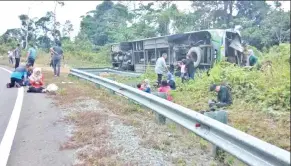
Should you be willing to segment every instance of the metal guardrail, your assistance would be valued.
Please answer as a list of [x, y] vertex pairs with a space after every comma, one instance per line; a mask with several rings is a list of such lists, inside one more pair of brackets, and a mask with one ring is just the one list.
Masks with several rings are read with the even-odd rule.
[[133, 77], [139, 77], [142, 73], [131, 72], [125, 71], [116, 70], [109, 68], [78, 68], [78, 70], [86, 71], [87, 72], [97, 74], [102, 72], [106, 72], [110, 73], [115, 74], [126, 76]]
[[[150, 94], [141, 91], [135, 88], [86, 72], [76, 69], [71, 69], [70, 74], [77, 77], [87, 80], [120, 94], [141, 104], [170, 119], [180, 125], [192, 131], [201, 137], [205, 139], [249, 165], [256, 166], [286, 166], [290, 165], [290, 152], [287, 151], [263, 141], [227, 125], [226, 125], [199, 113], [179, 105]], [[196, 123], [201, 123], [200, 127], [195, 126]]]

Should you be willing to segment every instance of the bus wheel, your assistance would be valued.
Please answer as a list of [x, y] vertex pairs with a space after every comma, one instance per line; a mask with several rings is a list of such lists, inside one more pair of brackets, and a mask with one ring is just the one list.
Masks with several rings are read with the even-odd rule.
[[200, 47], [191, 47], [189, 50], [187, 55], [190, 55], [188, 54], [192, 55], [194, 62], [194, 66], [195, 68], [198, 67], [201, 61], [201, 51]]

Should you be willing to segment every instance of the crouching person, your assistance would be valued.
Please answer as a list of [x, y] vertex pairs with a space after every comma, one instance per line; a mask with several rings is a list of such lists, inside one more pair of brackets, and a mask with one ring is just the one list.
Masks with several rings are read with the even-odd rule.
[[27, 79], [27, 75], [30, 71], [31, 73], [32, 68], [30, 64], [26, 64], [25, 66], [20, 66], [15, 69], [16, 70], [12, 72], [10, 79], [10, 83], [8, 83], [6, 84], [7, 88], [17, 87], [18, 88], [25, 85], [23, 84], [25, 83]]
[[218, 85], [214, 84], [210, 86], [210, 91], [214, 91], [217, 92], [217, 99], [218, 101], [211, 100], [213, 101], [209, 102], [209, 106], [211, 107], [215, 106], [220, 107], [224, 107], [228, 106], [232, 104], [232, 100], [230, 91], [227, 86], [222, 85]]
[[27, 91], [29, 93], [41, 93], [45, 92], [43, 85], [44, 87], [44, 78], [40, 68], [35, 68], [33, 71], [33, 72], [29, 78], [29, 81], [30, 85]]
[[162, 87], [158, 88], [158, 92], [161, 92], [166, 93], [167, 97], [167, 100], [172, 101], [173, 99], [173, 98], [170, 94], [171, 89], [166, 80], [164, 80], [161, 82], [161, 86]]

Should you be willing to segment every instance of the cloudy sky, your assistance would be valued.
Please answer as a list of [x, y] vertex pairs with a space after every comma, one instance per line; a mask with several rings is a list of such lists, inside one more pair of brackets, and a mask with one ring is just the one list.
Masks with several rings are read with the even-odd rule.
[[[0, 19], [1, 23], [0, 30], [0, 36], [8, 29], [13, 28], [20, 28], [20, 22], [18, 16], [21, 14], [27, 14], [29, 7], [31, 8], [29, 14], [30, 17], [39, 17], [44, 16], [47, 11], [53, 11], [54, 7], [54, 1], [0, 1]], [[74, 31], [72, 34], [74, 36], [78, 33], [80, 24], [80, 16], [85, 15], [88, 11], [93, 10], [97, 7], [95, 6], [99, 4], [103, 1], [65, 1], [65, 6], [57, 8], [57, 20], [63, 23], [67, 20], [69, 20], [73, 23]], [[180, 1], [177, 3], [179, 9], [184, 10], [189, 10], [191, 2], [187, 1]], [[283, 8], [286, 10], [290, 10], [290, 1], [283, 1]]]

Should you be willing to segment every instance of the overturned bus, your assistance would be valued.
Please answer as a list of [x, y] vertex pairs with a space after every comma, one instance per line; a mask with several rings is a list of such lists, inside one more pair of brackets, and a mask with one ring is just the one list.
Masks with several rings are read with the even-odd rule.
[[213, 29], [208, 30], [204, 30], [171, 35], [124, 42], [111, 45], [111, 52], [112, 64], [114, 68], [125, 70], [129, 70], [137, 72], [144, 72], [147, 67], [154, 67], [156, 61], [163, 53], [167, 53], [168, 57], [166, 60], [167, 65], [171, 64], [176, 65], [180, 61], [185, 58], [187, 54], [192, 54], [194, 61], [194, 66], [201, 69], [207, 69], [212, 67], [214, 63], [219, 61], [224, 60], [241, 65], [243, 60], [242, 54], [243, 50], [241, 43], [241, 38], [239, 32], [233, 30]]

